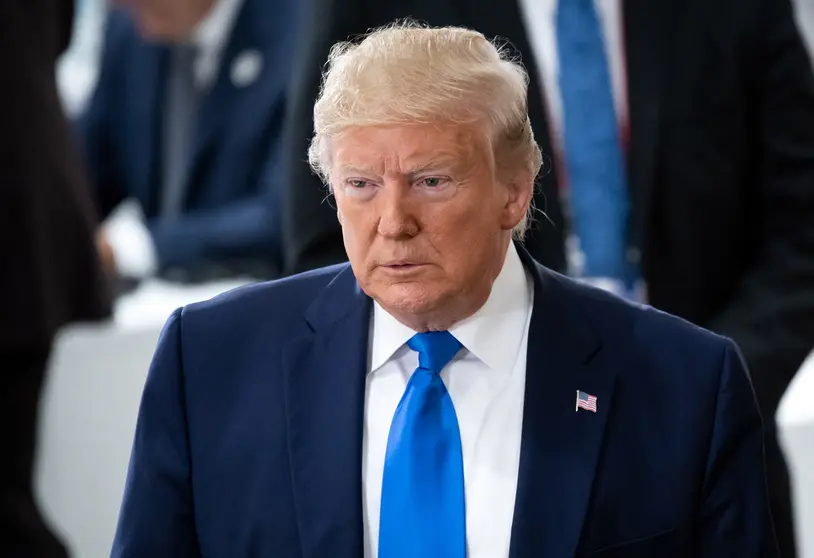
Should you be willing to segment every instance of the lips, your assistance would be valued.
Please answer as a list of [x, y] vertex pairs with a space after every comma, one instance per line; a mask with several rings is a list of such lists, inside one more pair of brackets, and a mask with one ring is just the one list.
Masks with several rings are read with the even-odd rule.
[[405, 276], [414, 274], [419, 272], [425, 268], [425, 264], [420, 264], [410, 260], [397, 260], [399, 261], [394, 261], [383, 264], [380, 267], [384, 272], [398, 276]]

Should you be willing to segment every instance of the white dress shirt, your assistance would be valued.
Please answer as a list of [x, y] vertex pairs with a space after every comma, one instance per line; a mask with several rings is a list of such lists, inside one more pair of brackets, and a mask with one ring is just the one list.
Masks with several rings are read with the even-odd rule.
[[[115, 211], [105, 222], [103, 228], [115, 257], [118, 273], [123, 276], [141, 278], [154, 275], [158, 267], [156, 249], [152, 238], [147, 228], [143, 214], [138, 204], [128, 200], [121, 210]], [[191, 42], [199, 49], [194, 66], [196, 85], [202, 90], [210, 89], [218, 75], [221, 58], [244, 0], [218, 0], [207, 15], [195, 28], [190, 38]]]
[[[525, 270], [513, 244], [511, 244], [502, 269], [484, 306], [471, 317], [455, 325], [450, 331], [464, 347], [441, 374], [455, 407], [461, 435], [465, 483], [467, 554], [468, 558], [498, 558], [508, 556], [517, 484], [524, 400], [528, 330], [533, 300], [533, 282]], [[405, 345], [416, 332], [396, 320], [375, 303], [371, 323], [370, 366], [366, 386], [365, 424], [363, 443], [363, 489], [365, 558], [377, 557], [383, 468], [391, 421], [411, 375], [418, 366], [418, 354]]]

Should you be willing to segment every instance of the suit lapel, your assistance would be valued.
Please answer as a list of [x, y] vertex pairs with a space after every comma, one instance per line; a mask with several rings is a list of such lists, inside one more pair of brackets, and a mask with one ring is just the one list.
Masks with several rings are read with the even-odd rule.
[[647, 217], [649, 213], [656, 170], [656, 159], [659, 147], [659, 127], [661, 119], [661, 106], [664, 92], [670, 32], [672, 1], [633, 0], [623, 0], [623, 14], [627, 76], [630, 137], [628, 156], [632, 214], [632, 227], [636, 243], [640, 246], [642, 239], [647, 238]]
[[[245, 0], [236, 19], [222, 54], [217, 77], [210, 90], [203, 98], [197, 124], [196, 142], [193, 147], [190, 177], [194, 177], [196, 168], [211, 152], [210, 147], [222, 137], [223, 125], [233, 119], [238, 119], [251, 105], [252, 117], [245, 121], [261, 124], [265, 121], [266, 107], [278, 101], [277, 92], [269, 89], [269, 82], [285, 85], [289, 69], [287, 65], [290, 56], [285, 53], [290, 49], [291, 39], [297, 33], [300, 3], [292, 0], [273, 2], [265, 0]], [[249, 78], [235, 65], [248, 61], [251, 57], [259, 64], [259, 74], [253, 79]], [[241, 83], [241, 72], [247, 81]], [[252, 96], [252, 101], [242, 102]]]
[[[535, 264], [524, 250], [520, 250], [526, 266], [535, 278], [534, 303], [529, 333], [525, 397], [520, 462], [510, 557], [517, 558], [547, 556], [570, 557], [577, 551], [609, 410], [616, 376], [613, 371], [600, 368], [601, 342], [572, 293], [567, 280]], [[577, 389], [597, 397], [597, 413], [575, 409]]]
[[308, 318], [314, 334], [290, 344], [284, 353], [284, 365], [287, 371], [287, 388], [286, 393], [292, 481], [300, 530], [303, 558], [361, 558], [363, 553], [362, 480], [362, 451], [365, 380], [367, 370], [368, 336], [370, 309], [369, 299], [359, 289], [350, 268], [346, 267], [325, 290], [309, 311]]
[[248, 48], [250, 42], [239, 26], [242, 22], [243, 14], [241, 14], [230, 39], [222, 55], [221, 61], [217, 76], [211, 88], [204, 97], [200, 107], [194, 146], [190, 163], [192, 170], [190, 176], [194, 175], [194, 168], [201, 161], [209, 146], [213, 143], [222, 124], [226, 121], [231, 109], [241, 104], [234, 97], [239, 93], [231, 78], [231, 68], [234, 60], [243, 50]]

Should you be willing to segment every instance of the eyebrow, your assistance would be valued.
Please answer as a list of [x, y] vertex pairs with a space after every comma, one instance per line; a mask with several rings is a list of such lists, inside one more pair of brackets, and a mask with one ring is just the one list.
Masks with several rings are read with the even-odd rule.
[[[464, 163], [460, 154], [447, 154], [445, 153], [434, 156], [429, 160], [407, 170], [405, 174], [410, 176], [414, 176], [439, 167], [450, 167], [457, 168], [463, 165]], [[380, 175], [380, 170], [374, 167], [349, 164], [339, 166], [338, 171], [343, 174]]]
[[413, 175], [420, 174], [430, 170], [436, 169], [440, 167], [445, 167], [458, 168], [464, 164], [460, 155], [447, 155], [445, 154], [436, 156], [428, 161], [410, 169], [409, 168], [408, 174]]

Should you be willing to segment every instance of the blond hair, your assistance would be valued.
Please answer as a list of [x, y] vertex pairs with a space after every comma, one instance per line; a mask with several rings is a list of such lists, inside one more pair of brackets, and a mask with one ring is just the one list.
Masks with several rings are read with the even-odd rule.
[[[485, 126], [486, 141], [491, 148], [497, 174], [525, 171], [533, 182], [542, 165], [542, 155], [535, 141], [527, 111], [528, 76], [522, 65], [508, 54], [508, 48], [489, 41], [482, 33], [459, 27], [431, 28], [406, 20], [370, 32], [359, 43], [341, 42], [332, 47], [323, 77], [321, 91], [314, 108], [314, 135], [308, 153], [312, 168], [330, 188], [329, 172], [331, 161], [330, 140], [349, 127], [410, 123], [459, 123]], [[527, 228], [529, 214], [513, 230], [515, 238], [522, 238]]]

